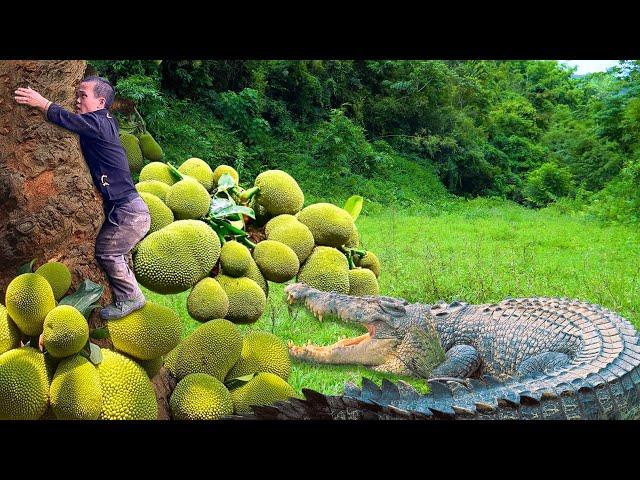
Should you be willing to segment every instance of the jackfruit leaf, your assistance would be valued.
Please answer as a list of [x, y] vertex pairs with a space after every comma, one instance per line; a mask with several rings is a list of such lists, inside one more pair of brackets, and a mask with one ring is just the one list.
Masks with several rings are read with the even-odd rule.
[[227, 208], [235, 205], [234, 201], [228, 198], [214, 197], [211, 199], [210, 214], [218, 216], [217, 215], [218, 212]]
[[345, 203], [343, 209], [347, 211], [352, 217], [354, 221], [358, 218], [363, 206], [364, 198], [358, 195], [352, 195]]
[[110, 334], [108, 328], [104, 327], [99, 328], [93, 329], [90, 333], [90, 338], [99, 340], [109, 338]]
[[17, 275], [20, 275], [26, 273], [33, 273], [33, 266], [36, 260], [37, 259], [34, 259], [29, 262], [22, 265], [21, 265], [17, 271]]
[[97, 365], [102, 362], [103, 357], [99, 346], [92, 343], [90, 343], [90, 355], [89, 360], [95, 365]]
[[241, 218], [241, 214], [247, 215], [251, 218], [255, 219], [255, 215], [254, 210], [248, 207], [236, 205], [231, 205], [213, 213], [215, 218], [221, 219], [226, 218], [230, 220], [238, 220]]
[[184, 177], [182, 173], [177, 170], [174, 166], [167, 162], [166, 165], [168, 166], [171, 173], [177, 181], [179, 181], [183, 179]]
[[218, 191], [225, 191], [235, 186], [235, 183], [233, 179], [230, 174], [224, 173], [219, 179], [218, 184], [218, 188], [217, 186]]
[[257, 373], [254, 373], [231, 379], [225, 382], [224, 383], [228, 390], [230, 390], [241, 386], [248, 382], [257, 375]]
[[58, 305], [69, 305], [74, 307], [82, 313], [88, 319], [92, 311], [100, 306], [97, 302], [105, 291], [103, 286], [93, 282], [89, 279], [85, 279], [74, 293], [64, 297], [59, 301]]

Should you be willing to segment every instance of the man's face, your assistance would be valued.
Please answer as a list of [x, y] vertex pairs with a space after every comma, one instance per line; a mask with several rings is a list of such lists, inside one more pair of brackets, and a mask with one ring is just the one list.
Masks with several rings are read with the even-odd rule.
[[105, 97], [95, 97], [94, 90], [95, 82], [82, 82], [77, 90], [76, 111], [80, 114], [89, 113], [104, 108], [105, 104]]

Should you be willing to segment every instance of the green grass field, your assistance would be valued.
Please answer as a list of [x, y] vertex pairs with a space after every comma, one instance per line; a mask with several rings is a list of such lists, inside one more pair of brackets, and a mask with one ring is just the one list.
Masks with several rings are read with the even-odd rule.
[[[363, 246], [377, 255], [382, 263], [380, 282], [381, 294], [404, 298], [411, 302], [434, 303], [439, 300], [459, 300], [471, 303], [493, 303], [509, 297], [545, 296], [574, 298], [598, 304], [620, 313], [640, 328], [640, 231], [636, 228], [604, 225], [560, 214], [550, 210], [533, 211], [502, 200], [478, 199], [471, 201], [457, 201], [423, 211], [409, 212], [394, 208], [357, 218]], [[244, 331], [255, 329], [273, 332], [285, 341], [291, 340], [296, 344], [313, 343], [325, 346], [345, 337], [360, 335], [367, 330], [330, 319], [321, 322], [302, 309], [289, 310], [283, 296], [283, 285], [271, 283], [266, 311], [254, 325], [238, 326]], [[310, 388], [328, 394], [341, 394], [345, 381], [352, 381], [359, 385], [363, 375], [379, 383], [383, 377], [397, 379], [401, 377], [379, 374], [361, 367], [316, 365], [294, 362], [289, 383], [300, 393], [302, 388]], [[189, 317], [185, 306], [188, 293], [166, 296], [158, 295], [144, 289], [148, 299], [174, 308], [184, 320], [186, 336], [200, 324]], [[403, 378], [423, 392], [427, 386], [419, 380]]]

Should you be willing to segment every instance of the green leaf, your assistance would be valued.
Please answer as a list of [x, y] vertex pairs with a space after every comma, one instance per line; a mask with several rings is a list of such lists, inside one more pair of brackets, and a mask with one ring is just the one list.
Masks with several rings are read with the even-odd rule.
[[97, 365], [102, 362], [103, 357], [99, 346], [92, 343], [89, 344], [90, 348], [90, 353], [89, 360], [95, 365]]
[[241, 386], [248, 382], [257, 375], [257, 373], [254, 373], [231, 379], [225, 382], [224, 383], [225, 386], [230, 390]]
[[347, 211], [352, 217], [354, 221], [358, 218], [363, 206], [364, 198], [358, 195], [352, 195], [345, 203], [343, 209]]
[[110, 333], [107, 327], [101, 327], [99, 328], [93, 329], [90, 333], [90, 338], [98, 340], [105, 339], [110, 337]]
[[232, 206], [235, 206], [235, 203], [230, 198], [213, 197], [211, 201], [210, 213], [216, 217], [219, 217], [218, 213], [223, 210]]
[[227, 190], [235, 186], [235, 182], [233, 179], [230, 174], [225, 173], [219, 178], [218, 185], [218, 191], [222, 191]]
[[34, 259], [27, 263], [26, 263], [19, 267], [17, 271], [17, 275], [20, 275], [26, 273], [33, 273], [33, 266], [36, 260], [37, 259]]
[[69, 305], [74, 307], [82, 313], [88, 319], [92, 311], [100, 306], [97, 302], [105, 291], [103, 286], [95, 283], [88, 279], [85, 279], [74, 293], [62, 298], [59, 303], [59, 305]]
[[[234, 215], [239, 214], [237, 215], [243, 214], [255, 219], [255, 213], [251, 208], [234, 204], [218, 210], [214, 213], [214, 217], [220, 219]], [[241, 218], [238, 217], [230, 220], [237, 220]]]
[[167, 162], [166, 165], [168, 166], [171, 173], [178, 182], [184, 178], [183, 174], [178, 171], [174, 166]]

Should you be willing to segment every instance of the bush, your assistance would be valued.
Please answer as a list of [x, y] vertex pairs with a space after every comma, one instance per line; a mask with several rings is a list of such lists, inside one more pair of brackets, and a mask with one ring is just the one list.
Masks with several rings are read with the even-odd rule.
[[568, 169], [560, 166], [553, 162], [547, 162], [527, 174], [524, 190], [525, 199], [532, 205], [538, 207], [546, 206], [560, 198], [570, 195], [575, 191], [575, 187], [572, 175]]

